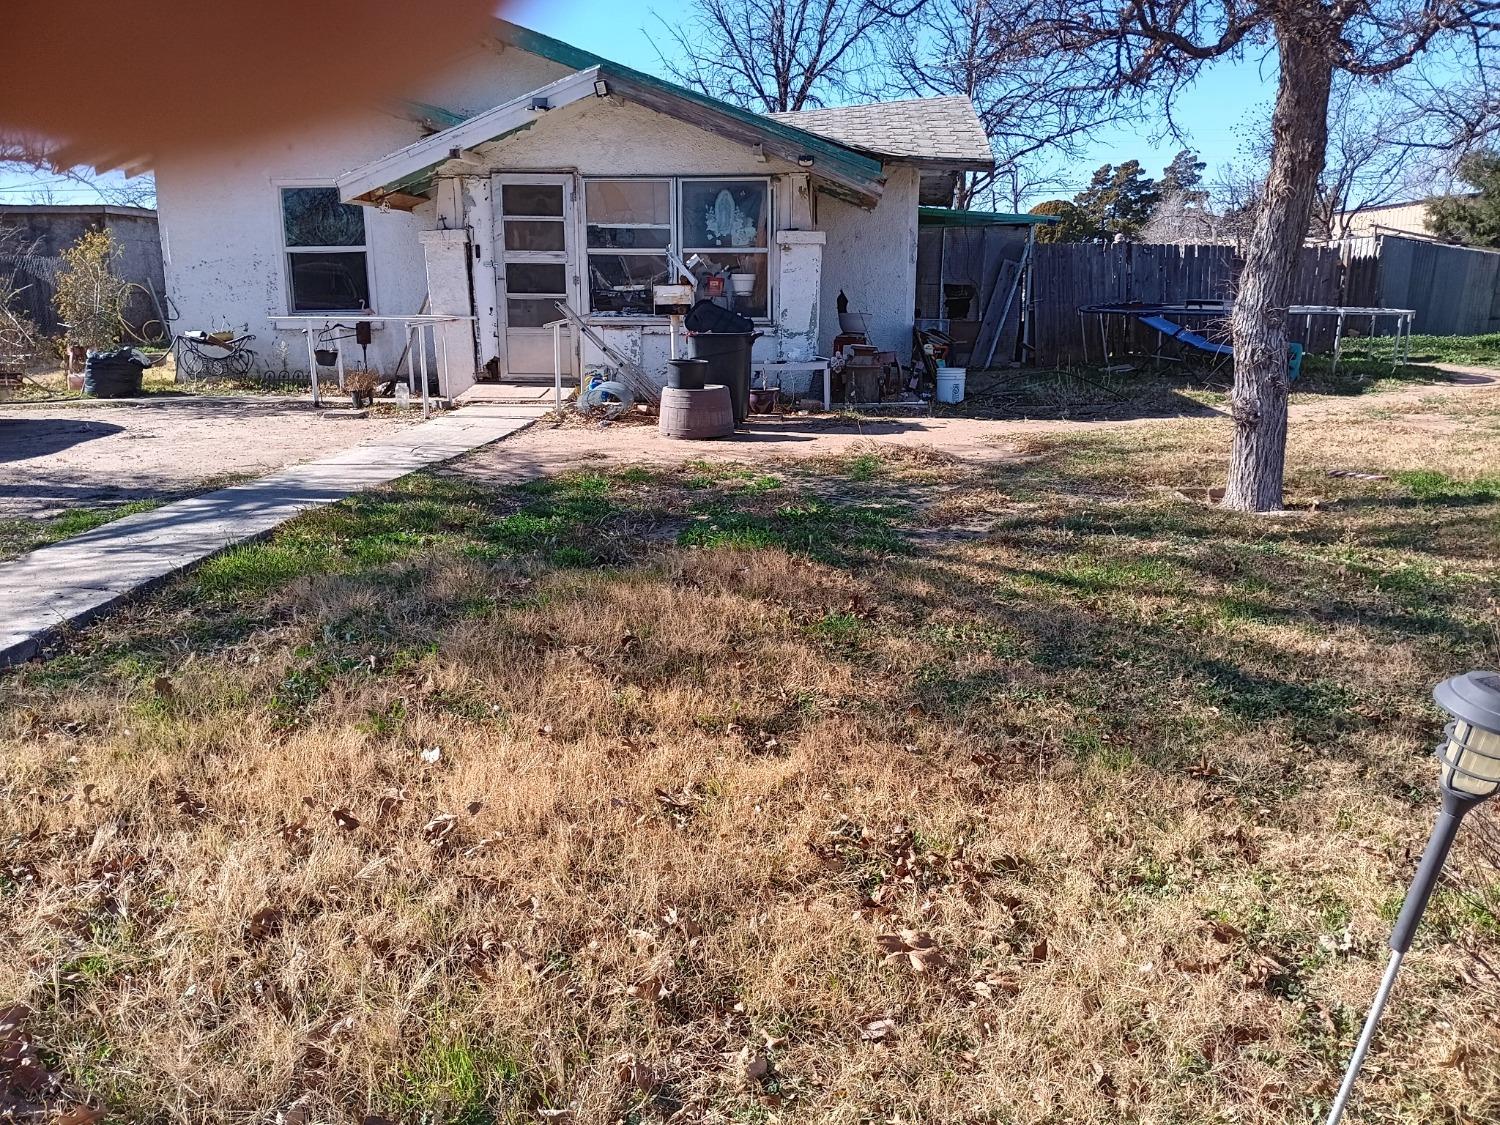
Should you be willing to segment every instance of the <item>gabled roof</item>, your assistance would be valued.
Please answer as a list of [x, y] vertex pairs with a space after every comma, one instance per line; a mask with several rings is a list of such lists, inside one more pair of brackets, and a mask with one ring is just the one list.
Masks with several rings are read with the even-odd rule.
[[994, 163], [989, 141], [970, 100], [962, 95], [902, 100], [773, 114], [773, 118], [873, 154], [965, 170], [990, 170]]
[[533, 126], [547, 111], [531, 108], [541, 102], [553, 110], [605, 90], [605, 96], [616, 96], [748, 146], [758, 144], [763, 152], [804, 167], [833, 191], [867, 207], [875, 204], [884, 190], [883, 163], [868, 154], [818, 134], [721, 101], [618, 64], [507, 21], [495, 19], [490, 34], [498, 42], [576, 69], [574, 73], [452, 126], [337, 178], [342, 199], [353, 202], [414, 206], [441, 165], [478, 146]]

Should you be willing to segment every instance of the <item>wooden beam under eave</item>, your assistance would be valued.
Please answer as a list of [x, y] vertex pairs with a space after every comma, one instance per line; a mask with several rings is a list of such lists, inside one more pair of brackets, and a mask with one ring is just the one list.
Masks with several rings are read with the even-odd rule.
[[383, 192], [376, 190], [359, 197], [353, 201], [366, 206], [387, 208], [408, 212], [429, 201], [425, 196], [415, 195], [399, 191]]

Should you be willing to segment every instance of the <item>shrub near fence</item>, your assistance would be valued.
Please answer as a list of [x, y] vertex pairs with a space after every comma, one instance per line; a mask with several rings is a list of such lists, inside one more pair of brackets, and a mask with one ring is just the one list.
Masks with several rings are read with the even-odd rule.
[[[1229, 246], [1078, 243], [1057, 243], [1037, 245], [1032, 276], [1032, 332], [1036, 366], [1063, 366], [1101, 360], [1098, 317], [1080, 318], [1079, 307], [1092, 304], [1125, 302], [1172, 303], [1194, 300], [1232, 300], [1242, 261]], [[1337, 248], [1304, 248], [1294, 283], [1292, 304], [1322, 305], [1349, 303], [1344, 294], [1344, 266]], [[1131, 318], [1113, 317], [1109, 326], [1112, 352], [1149, 352], [1157, 349], [1158, 334]], [[1332, 318], [1313, 318], [1310, 334], [1300, 322], [1292, 336], [1313, 352], [1332, 349], [1335, 324]], [[1203, 330], [1201, 318], [1190, 326]], [[1227, 325], [1220, 329], [1227, 340]]]

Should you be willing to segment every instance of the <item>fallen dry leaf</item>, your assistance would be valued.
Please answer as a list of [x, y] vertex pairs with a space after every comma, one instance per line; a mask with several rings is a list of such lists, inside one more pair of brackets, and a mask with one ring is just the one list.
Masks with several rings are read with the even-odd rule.
[[734, 1066], [747, 1082], [757, 1082], [768, 1074], [770, 1068], [768, 1059], [764, 1052], [747, 1045], [734, 1057]]
[[79, 1105], [71, 1108], [52, 1119], [52, 1125], [95, 1125], [105, 1119], [106, 1114], [103, 1109]]
[[615, 1062], [616, 1077], [620, 1083], [645, 1092], [652, 1092], [661, 1087], [661, 1080], [653, 1069], [632, 1053], [626, 1052], [616, 1057]]
[[885, 955], [884, 960], [886, 964], [894, 964], [906, 961], [914, 972], [924, 972], [940, 963], [943, 955], [929, 932], [903, 929], [894, 932], [877, 935], [876, 940]]
[[282, 921], [282, 913], [279, 908], [270, 905], [266, 905], [254, 913], [247, 924], [247, 934], [252, 941], [258, 942], [266, 940], [278, 930]]
[[361, 823], [347, 808], [337, 807], [330, 810], [335, 822], [340, 829], [346, 831], [353, 831], [359, 828]]
[[894, 1039], [896, 1030], [896, 1021], [888, 1015], [872, 1017], [866, 1017], [858, 1021], [859, 1036], [863, 1041], [878, 1043], [888, 1042]]

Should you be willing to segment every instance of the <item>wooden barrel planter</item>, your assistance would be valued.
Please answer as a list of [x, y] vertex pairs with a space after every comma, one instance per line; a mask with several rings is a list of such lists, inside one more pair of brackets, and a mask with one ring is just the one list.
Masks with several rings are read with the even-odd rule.
[[734, 410], [729, 388], [723, 385], [710, 385], [701, 389], [665, 387], [661, 393], [659, 416], [659, 431], [664, 438], [698, 440], [718, 438], [732, 435], [734, 428]]

